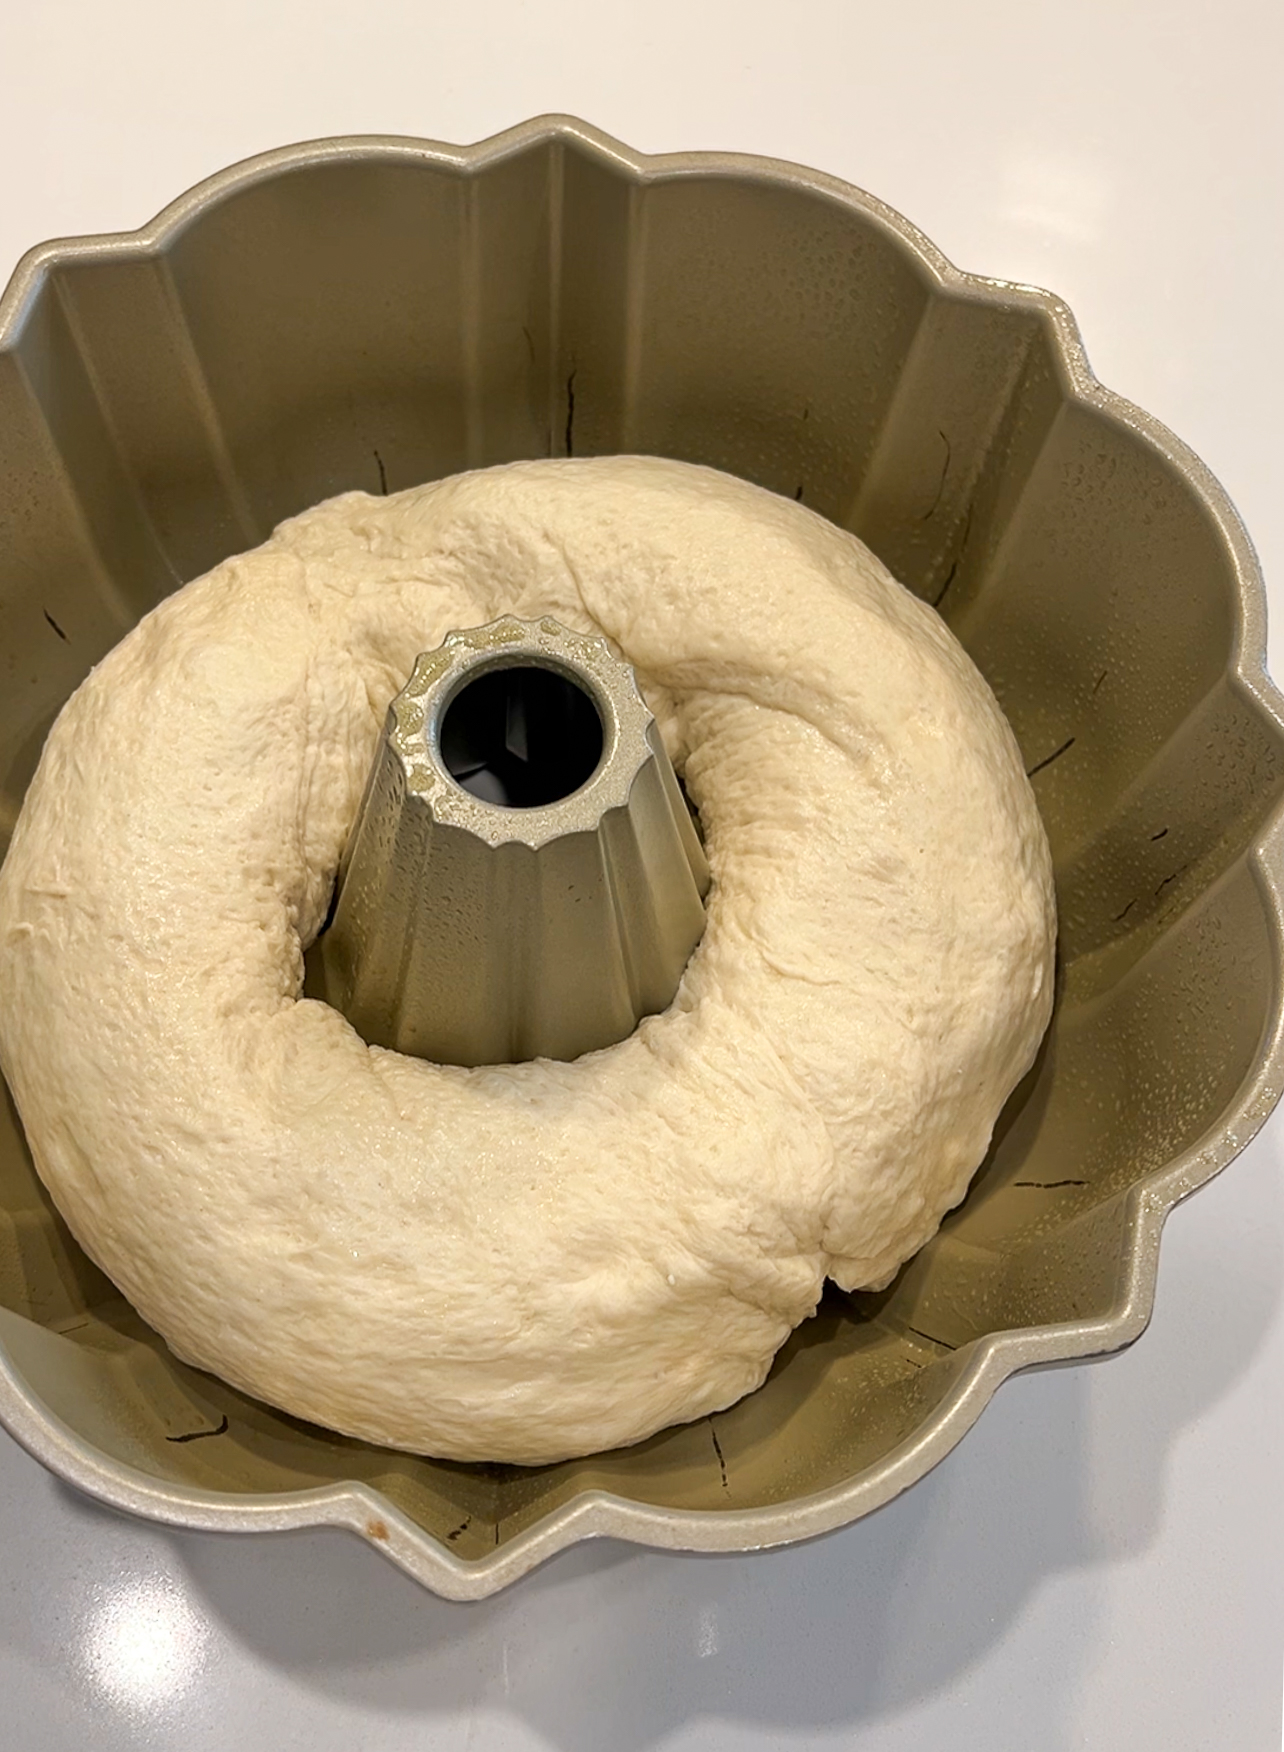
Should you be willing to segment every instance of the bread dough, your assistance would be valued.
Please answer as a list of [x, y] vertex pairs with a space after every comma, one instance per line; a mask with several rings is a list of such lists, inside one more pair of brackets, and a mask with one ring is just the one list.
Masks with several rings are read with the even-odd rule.
[[[1004, 1099], [1030, 1064], [1051, 1011], [1054, 916], [1048, 848], [1013, 736], [982, 679], [934, 612], [898, 585], [860, 542], [802, 507], [707, 469], [651, 458], [524, 462], [377, 498], [352, 492], [313, 508], [163, 602], [93, 672], [54, 725], [0, 876], [0, 1050], [40, 1173], [79, 1240], [180, 1358], [296, 1415], [371, 1441], [446, 1457], [540, 1463], [616, 1445], [725, 1407], [761, 1383], [780, 1343], [814, 1308], [827, 1274], [845, 1288], [883, 1285], [964, 1193]], [[702, 819], [713, 876], [706, 930], [672, 1006], [621, 1043], [578, 1060], [461, 1070], [366, 1046], [338, 1012], [301, 996], [303, 949], [320, 929], [387, 706], [422, 650], [507, 612], [605, 634], [631, 662]]]

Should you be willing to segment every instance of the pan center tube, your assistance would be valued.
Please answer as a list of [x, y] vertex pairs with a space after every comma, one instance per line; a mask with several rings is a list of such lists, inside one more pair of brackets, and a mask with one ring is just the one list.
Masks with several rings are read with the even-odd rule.
[[369, 1043], [440, 1062], [471, 1066], [546, 1057], [569, 1060], [627, 1037], [642, 1017], [668, 1008], [703, 929], [710, 869], [659, 732], [630, 669], [600, 637], [572, 633], [550, 618], [529, 622], [506, 617], [488, 626], [450, 634], [438, 650], [423, 654], [389, 712], [341, 870], [333, 920], [318, 942], [326, 997]]
[[580, 788], [591, 776], [601, 759], [604, 741], [601, 718], [591, 695], [566, 673], [525, 664], [485, 670], [463, 686], [445, 711], [440, 730], [440, 757], [452, 777], [469, 793], [491, 803], [512, 808], [531, 808], [558, 802]]

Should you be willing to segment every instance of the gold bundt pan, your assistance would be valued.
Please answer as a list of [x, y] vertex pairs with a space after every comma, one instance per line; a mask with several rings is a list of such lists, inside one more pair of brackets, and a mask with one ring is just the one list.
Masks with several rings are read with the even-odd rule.
[[449, 1465], [384, 1451], [299, 1424], [176, 1362], [74, 1245], [38, 1184], [12, 1114], [0, 1138], [0, 1417], [20, 1441], [66, 1479], [119, 1507], [176, 1524], [216, 1529], [351, 1527], [440, 1594], [489, 1594], [564, 1546], [595, 1534], [699, 1551], [760, 1548], [825, 1532], [881, 1505], [945, 1456], [1013, 1370], [1118, 1349], [1146, 1326], [1165, 1214], [1243, 1147], [1281, 1091], [1281, 830], [1284, 718], [1264, 670], [1264, 594], [1249, 542], [1223, 492], [1182, 443], [1091, 377], [1069, 311], [1050, 294], [960, 274], [907, 221], [861, 191], [795, 165], [710, 153], [646, 159], [574, 120], [545, 117], [469, 149], [390, 137], [324, 141], [274, 152], [211, 178], [137, 234], [56, 242], [26, 256], [0, 305], [0, 585], [5, 686], [0, 696], [0, 823], [11, 826], [52, 717], [92, 664], [159, 598], [310, 504], [349, 487], [381, 491], [516, 457], [642, 451], [711, 464], [804, 502], [862, 537], [909, 587], [936, 604], [998, 694], [1024, 751], [1055, 855], [1062, 935], [1056, 1016], [1039, 1063], [1009, 1104], [966, 1203], [880, 1296], [829, 1296], [783, 1350], [765, 1387], [727, 1412], [620, 1451], [536, 1469]]

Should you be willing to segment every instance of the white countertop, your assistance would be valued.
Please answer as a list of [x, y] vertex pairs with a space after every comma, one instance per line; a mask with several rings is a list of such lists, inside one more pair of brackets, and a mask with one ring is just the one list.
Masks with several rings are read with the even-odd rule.
[[[801, 1548], [752, 1558], [676, 1557], [607, 1544], [566, 1554], [494, 1601], [467, 1607], [437, 1601], [345, 1534], [210, 1538], [134, 1524], [73, 1495], [0, 1434], [0, 1744], [17, 1752], [128, 1748], [617, 1752], [848, 1748], [899, 1752], [1275, 1752], [1281, 1742], [1284, 1526], [1277, 1493], [1284, 1454], [1284, 1114], [1169, 1222], [1150, 1332], [1121, 1357], [1011, 1381], [956, 1452], [905, 1497], [858, 1525]], [[857, 0], [656, 0], [645, 10], [586, 0], [480, 0], [455, 10], [374, 0], [229, 0], [201, 9], [154, 0], [52, 0], [5, 12], [0, 70], [0, 280], [26, 246], [50, 235], [133, 227], [199, 177], [253, 152], [303, 137], [377, 130], [468, 142], [543, 110], [571, 110], [641, 149], [730, 148], [796, 159], [853, 180], [898, 207], [964, 268], [1050, 286], [1073, 306], [1098, 375], [1169, 424], [1209, 462], [1240, 507], [1272, 583], [1274, 670], [1284, 676], [1284, 329], [1279, 310], [1284, 251], [1284, 14], [1277, 0], [1084, 0], [1072, 9], [1028, 0], [908, 0], [876, 8]]]

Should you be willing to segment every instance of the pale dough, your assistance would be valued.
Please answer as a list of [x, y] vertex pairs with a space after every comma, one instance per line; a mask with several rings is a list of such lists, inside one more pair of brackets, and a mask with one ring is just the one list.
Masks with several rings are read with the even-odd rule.
[[[0, 1050], [41, 1175], [81, 1243], [179, 1356], [294, 1414], [373, 1441], [440, 1456], [538, 1463], [625, 1443], [726, 1406], [761, 1383], [782, 1340], [814, 1308], [827, 1274], [846, 1288], [883, 1284], [965, 1192], [1004, 1099], [1030, 1064], [1051, 1012], [1054, 915], [1048, 847], [1014, 739], [988, 688], [936, 614], [897, 584], [859, 542], [805, 509], [713, 471], [649, 458], [518, 463], [378, 499], [352, 492], [310, 510], [162, 603], [94, 671], [55, 724], [0, 876]], [[580, 1060], [463, 1071], [367, 1047], [338, 1012], [300, 996], [302, 949], [319, 931], [386, 708], [421, 650], [507, 612], [605, 634], [633, 664], [702, 818], [713, 875], [706, 930], [672, 1007], [620, 1044]]]

